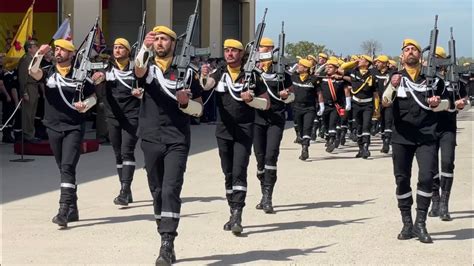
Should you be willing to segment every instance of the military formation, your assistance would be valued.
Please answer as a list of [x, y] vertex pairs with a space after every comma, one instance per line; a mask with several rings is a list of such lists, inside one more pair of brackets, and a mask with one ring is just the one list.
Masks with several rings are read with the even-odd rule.
[[[383, 142], [381, 153], [392, 153], [397, 198], [403, 227], [397, 238], [401, 240], [415, 238], [424, 243], [432, 242], [426, 226], [427, 216], [439, 217], [444, 221], [451, 221], [448, 205], [453, 182], [456, 139], [456, 113], [469, 107], [467, 86], [462, 80], [462, 67], [456, 64], [454, 41], [450, 42], [449, 53], [437, 45], [437, 28], [425, 50], [415, 39], [403, 39], [398, 63], [385, 56], [354, 55], [344, 59], [326, 54], [302, 55], [298, 61], [287, 58], [284, 50], [285, 36], [283, 28], [277, 43], [264, 36], [265, 20], [259, 24], [254, 39], [246, 45], [235, 39], [226, 39], [223, 44], [224, 64], [213, 67], [207, 63], [197, 67], [190, 62], [193, 56], [190, 41], [198, 17], [195, 12], [190, 18], [184, 39], [177, 35], [171, 28], [161, 25], [155, 27], [132, 45], [124, 37], [114, 40], [112, 57], [105, 63], [92, 63], [90, 55], [94, 34], [89, 34], [80, 53], [70, 41], [62, 39], [54, 41], [54, 47], [28, 42], [25, 48], [28, 52], [18, 70], [21, 86], [15, 85], [12, 71], [4, 72], [3, 81], [6, 88], [24, 88], [18, 93], [8, 93], [17, 103], [20, 96], [27, 97], [23, 120], [31, 119], [37, 84], [44, 81], [45, 111], [43, 120], [60, 174], [60, 189], [59, 210], [51, 221], [61, 227], [79, 220], [76, 171], [85, 130], [85, 114], [96, 102], [96, 87], [105, 86], [105, 105], [108, 130], [114, 153], [120, 189], [113, 203], [121, 207], [133, 202], [131, 186], [136, 165], [134, 152], [138, 142], [143, 153], [149, 188], [153, 199], [153, 212], [162, 243], [156, 265], [170, 265], [176, 261], [174, 241], [178, 234], [181, 208], [181, 193], [191, 142], [191, 120], [203, 114], [203, 93], [212, 91], [216, 100], [218, 115], [215, 134], [230, 217], [223, 224], [223, 230], [239, 236], [244, 230], [242, 215], [246, 203], [248, 167], [252, 149], [257, 162], [256, 177], [260, 182], [262, 197], [255, 207], [267, 214], [274, 213], [272, 200], [278, 174], [277, 164], [288, 111], [292, 113], [296, 135], [295, 144], [301, 146], [300, 160], [309, 160], [309, 146], [319, 139], [324, 140], [327, 153], [346, 148], [349, 140], [358, 144], [358, 151], [353, 157], [367, 159], [371, 157], [370, 147], [372, 138], [380, 136]], [[413, 191], [410, 185], [413, 160], [416, 156], [419, 169], [417, 189]], [[50, 64], [42, 65], [51, 50], [55, 58]], [[416, 218], [411, 218], [414, 196], [416, 200]], [[31, 138], [31, 129], [23, 126], [23, 133]], [[428, 60], [422, 56], [426, 50]]]

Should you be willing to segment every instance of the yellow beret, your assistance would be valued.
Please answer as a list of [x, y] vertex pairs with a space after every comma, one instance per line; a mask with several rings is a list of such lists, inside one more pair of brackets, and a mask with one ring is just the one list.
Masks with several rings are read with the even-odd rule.
[[418, 42], [412, 39], [405, 39], [403, 42], [402, 47], [402, 51], [406, 46], [411, 45], [415, 46], [421, 53], [421, 47]]
[[464, 67], [469, 66], [472, 64], [469, 62], [467, 62], [463, 64]]
[[337, 67], [341, 66], [340, 65], [340, 62], [339, 64], [338, 60], [333, 59], [329, 59], [326, 63], [328, 65], [333, 65]]
[[351, 61], [355, 61], [358, 60], [359, 57], [356, 55], [351, 55], [350, 59]]
[[126, 39], [122, 38], [118, 38], [114, 41], [114, 45], [121, 45], [125, 47], [128, 51], [131, 51], [131, 48], [129, 43]]
[[273, 47], [274, 45], [273, 39], [272, 41], [271, 39], [267, 37], [263, 37], [261, 40], [259, 45], [261, 46], [268, 47]]
[[165, 26], [157, 26], [153, 28], [153, 31], [159, 33], [163, 33], [171, 37], [176, 40], [177, 36], [175, 32], [169, 28]]
[[372, 57], [371, 57], [367, 55], [362, 55], [361, 54], [360, 59], [364, 59], [371, 63], [373, 62], [373, 61]]
[[389, 60], [388, 56], [384, 55], [379, 55], [375, 60], [375, 61], [379, 61], [385, 63], [389, 61]]
[[390, 65], [396, 66], [397, 64], [395, 60], [391, 60], [391, 59], [388, 61]]
[[322, 57], [323, 58], [328, 59], [328, 55], [324, 53], [320, 53], [319, 52], [318, 57]]
[[440, 46], [437, 46], [435, 50], [435, 54], [440, 57], [442, 58], [446, 58], [447, 57], [446, 52], [444, 48]]
[[327, 59], [332, 60], [336, 60], [337, 62], [338, 58], [335, 56], [329, 56], [329, 58]]
[[243, 44], [239, 41], [234, 39], [226, 39], [224, 42], [224, 48], [233, 48], [241, 50], [244, 50]]
[[297, 59], [299, 60], [303, 58], [300, 56], [296, 56], [296, 60]]
[[310, 60], [310, 59], [316, 61], [318, 61], [315, 56], [310, 54], [310, 55], [307, 56], [307, 59]]
[[308, 68], [311, 68], [313, 65], [311, 61], [306, 59], [300, 59], [298, 63], [299, 64]]
[[352, 69], [357, 66], [358, 62], [357, 64], [357, 61], [349, 61], [351, 62], [346, 62], [342, 64], [341, 64], [340, 68], [342, 68], [344, 70]]
[[73, 52], [75, 51], [75, 49], [74, 45], [70, 41], [63, 39], [59, 39], [54, 41], [54, 45], [57, 47], [60, 47], [66, 50]]

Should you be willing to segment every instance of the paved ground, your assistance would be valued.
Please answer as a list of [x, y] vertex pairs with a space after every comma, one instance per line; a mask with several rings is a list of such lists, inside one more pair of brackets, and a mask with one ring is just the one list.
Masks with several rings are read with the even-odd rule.
[[[299, 147], [292, 143], [295, 134], [291, 128], [285, 132], [280, 155], [278, 182], [274, 197], [276, 214], [267, 215], [253, 208], [259, 199], [259, 189], [255, 175], [255, 161], [252, 157], [249, 173], [249, 189], [244, 216], [244, 235], [238, 238], [221, 229], [229, 215], [224, 196], [224, 181], [221, 173], [212, 125], [193, 126], [192, 154], [189, 159], [183, 192], [182, 216], [176, 246], [179, 265], [273, 264], [277, 265], [342, 264], [440, 264], [473, 265], [473, 252], [472, 133], [472, 113], [464, 114], [459, 129], [455, 177], [451, 207], [453, 222], [444, 222], [431, 217], [427, 223], [435, 244], [422, 244], [415, 240], [399, 241], [395, 238], [401, 227], [401, 223], [395, 197], [395, 187], [390, 156], [379, 154], [380, 140], [376, 137], [372, 149], [373, 156], [370, 160], [354, 159], [357, 147], [349, 141], [349, 146], [330, 154], [325, 153], [323, 143], [318, 142], [310, 147], [310, 162], [298, 161]], [[79, 202], [81, 221], [69, 224], [68, 230], [59, 230], [50, 221], [57, 210], [58, 192], [58, 172], [52, 157], [33, 157], [36, 161], [28, 163], [12, 163], [8, 160], [19, 157], [13, 154], [11, 145], [0, 145], [2, 169], [1, 183], [2, 251], [0, 262], [5, 265], [16, 264], [151, 264], [156, 259], [160, 244], [153, 219], [151, 203], [144, 170], [140, 168], [136, 173], [133, 189], [135, 203], [126, 208], [119, 209], [111, 203], [119, 188], [118, 178], [115, 173], [111, 146], [101, 146], [100, 151], [83, 155], [78, 166]], [[143, 154], [137, 149], [138, 165], [143, 166]]]

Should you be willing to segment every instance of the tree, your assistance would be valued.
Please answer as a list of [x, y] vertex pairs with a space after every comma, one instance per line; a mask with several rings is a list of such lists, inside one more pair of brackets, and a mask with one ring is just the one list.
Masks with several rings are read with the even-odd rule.
[[306, 41], [300, 41], [296, 43], [288, 43], [285, 48], [286, 52], [289, 56], [294, 58], [294, 57], [298, 56], [305, 57], [311, 54], [317, 56], [317, 54], [323, 52], [331, 54], [333, 54], [333, 52], [325, 47], [325, 45], [316, 44], [312, 42]]
[[362, 43], [360, 47], [363, 54], [366, 54], [371, 56], [375, 56], [378, 52], [382, 50], [382, 45], [376, 40], [371, 39], [363, 42]]

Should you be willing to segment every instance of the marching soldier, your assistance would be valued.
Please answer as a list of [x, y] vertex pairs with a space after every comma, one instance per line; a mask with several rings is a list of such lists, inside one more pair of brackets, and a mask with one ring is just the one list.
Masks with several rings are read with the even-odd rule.
[[[175, 32], [165, 26], [156, 26], [147, 34], [135, 60], [135, 74], [139, 81], [144, 83], [144, 91], [139, 114], [138, 135], [142, 140], [141, 145], [144, 155], [149, 187], [153, 198], [154, 211], [159, 234], [161, 235], [161, 246], [159, 256], [156, 261], [156, 265], [170, 265], [176, 261], [174, 243], [180, 218], [181, 202], [180, 195], [184, 179], [184, 174], [190, 147], [190, 115], [198, 116], [202, 114], [201, 88], [195, 74], [189, 69], [184, 81], [177, 83], [176, 77], [178, 73], [176, 67], [172, 65], [177, 36]], [[150, 54], [156, 55], [150, 59]]]
[[219, 68], [211, 73], [208, 65], [204, 65], [201, 70], [205, 90], [215, 89], [217, 104], [219, 112], [218, 120], [216, 124], [216, 135], [222, 170], [225, 176], [225, 183], [226, 195], [231, 214], [229, 221], [225, 223], [223, 229], [226, 231], [232, 231], [235, 235], [239, 235], [243, 231], [242, 222], [242, 212], [245, 205], [245, 200], [247, 192], [247, 170], [253, 141], [255, 114], [255, 109], [265, 110], [269, 108], [269, 101], [267, 92], [263, 90], [261, 85], [255, 86], [255, 91], [243, 90], [243, 81], [244, 75], [242, 58], [244, 54], [244, 48], [241, 42], [233, 39], [227, 39], [224, 43], [224, 57], [227, 65]]
[[358, 65], [355, 69], [351, 70], [344, 74], [345, 75], [344, 79], [351, 82], [352, 90], [351, 88], [352, 98], [352, 114], [357, 126], [357, 140], [359, 148], [359, 152], [357, 153], [356, 158], [362, 158], [367, 159], [370, 155], [369, 149], [370, 141], [370, 132], [371, 120], [374, 109], [374, 98], [379, 98], [376, 89], [375, 79], [373, 73], [369, 68], [372, 63], [372, 58], [366, 55], [360, 56]]
[[[283, 82], [277, 80], [276, 74], [272, 71], [272, 58], [260, 63], [260, 69], [263, 71], [261, 75], [262, 82], [256, 84], [263, 87], [261, 91], [267, 91], [270, 99], [270, 110], [256, 110], [253, 141], [254, 151], [257, 162], [257, 177], [260, 181], [262, 196], [260, 203], [255, 208], [262, 209], [266, 213], [273, 213], [272, 198], [273, 189], [277, 180], [277, 163], [280, 144], [285, 126], [285, 105], [292, 100], [292, 87], [291, 76], [285, 73], [285, 77]], [[262, 38], [259, 49], [259, 53], [272, 53], [274, 48], [274, 44], [272, 40], [268, 38]]]
[[[457, 126], [456, 121], [458, 110], [462, 110], [465, 106], [467, 98], [467, 94], [464, 86], [460, 87], [457, 91], [450, 82], [446, 81], [443, 93], [443, 98], [449, 99], [450, 105], [449, 109], [438, 113], [437, 139], [436, 163], [436, 171], [433, 182], [432, 208], [428, 215], [431, 217], [439, 217], [444, 221], [451, 221], [448, 205], [454, 176], [454, 168]], [[435, 52], [437, 57], [442, 58], [446, 58], [446, 53], [443, 47], [437, 47]], [[441, 171], [439, 171], [438, 156], [440, 150], [441, 158]], [[440, 73], [445, 74], [445, 68]], [[441, 197], [440, 195], [441, 188]]]
[[[77, 200], [76, 168], [80, 155], [80, 148], [85, 132], [85, 117], [83, 112], [89, 108], [86, 103], [81, 101], [75, 102], [77, 85], [72, 78], [73, 70], [72, 61], [75, 49], [74, 45], [69, 41], [63, 39], [59, 39], [53, 42], [55, 47], [54, 54], [56, 59], [56, 63], [44, 69], [40, 68], [40, 64], [44, 55], [51, 50], [50, 45], [42, 45], [33, 59], [29, 67], [29, 74], [37, 81], [44, 79], [46, 83], [45, 94], [45, 114], [43, 122], [46, 127], [50, 145], [61, 174], [59, 209], [58, 214], [53, 218], [52, 222], [57, 224], [62, 227], [67, 227], [67, 223], [79, 220]], [[95, 97], [94, 87], [93, 84], [86, 82], [82, 92], [85, 97]]]
[[317, 90], [317, 80], [315, 76], [310, 75], [309, 71], [312, 66], [311, 62], [306, 59], [300, 59], [298, 63], [297, 73], [291, 75], [295, 95], [295, 99], [293, 103], [293, 112], [298, 129], [299, 135], [301, 139], [302, 150], [299, 159], [305, 161], [309, 156], [309, 152], [308, 150], [310, 145], [311, 133], [314, 119], [316, 115], [316, 103], [319, 102], [319, 110], [317, 114], [320, 116], [324, 113], [324, 105], [322, 95]]
[[[394, 173], [397, 186], [396, 193], [399, 208], [401, 212], [403, 227], [398, 237], [399, 240], [409, 239], [415, 236], [423, 243], [431, 243], [432, 240], [426, 228], [426, 220], [433, 190], [433, 179], [436, 167], [436, 131], [438, 119], [437, 114], [432, 110], [441, 103], [440, 95], [444, 85], [442, 80], [435, 81], [434, 88], [428, 88], [426, 84], [426, 77], [421, 74], [421, 66], [420, 62], [421, 54], [421, 47], [414, 39], [404, 39], [402, 47], [404, 69], [398, 74], [394, 74], [391, 79], [391, 83], [385, 91], [383, 98], [384, 106], [392, 105], [394, 118], [394, 123], [392, 137], [392, 154]], [[416, 196], [417, 207], [415, 225], [412, 220], [411, 209], [413, 202], [412, 191], [410, 183], [412, 164], [415, 155], [418, 163], [418, 180]]]
[[[336, 139], [339, 134], [337, 134], [337, 127], [341, 125], [341, 116], [344, 116], [346, 111], [350, 110], [351, 106], [350, 95], [350, 90], [348, 82], [344, 81], [341, 75], [336, 74], [339, 66], [338, 61], [331, 59], [326, 62], [325, 70], [327, 77], [319, 80], [318, 88], [324, 100], [324, 111], [322, 115], [325, 128], [327, 128], [328, 132], [326, 147], [326, 151], [330, 153], [338, 146]], [[344, 112], [344, 114], [339, 113]]]
[[[390, 81], [391, 72], [388, 67], [388, 63], [389, 59], [386, 55], [380, 55], [374, 60], [375, 62], [376, 70], [374, 71], [377, 84], [377, 90], [379, 95], [383, 95], [384, 92]], [[383, 153], [388, 153], [390, 148], [391, 136], [392, 132], [393, 116], [391, 106], [387, 107], [382, 107], [380, 111], [380, 130], [382, 134], [383, 145], [381, 151]], [[376, 103], [378, 106], [378, 100]]]
[[118, 38], [114, 41], [113, 52], [113, 57], [105, 74], [102, 72], [97, 72], [93, 75], [106, 81], [104, 102], [105, 106], [105, 113], [107, 120], [109, 136], [111, 141], [115, 156], [117, 170], [121, 187], [119, 194], [114, 200], [114, 204], [122, 206], [126, 206], [133, 201], [131, 189], [131, 185], [136, 165], [134, 153], [135, 147], [138, 140], [137, 134], [140, 99], [131, 93], [135, 92], [141, 96], [141, 92], [136, 90], [138, 90], [133, 70], [133, 65], [130, 61], [130, 52], [131, 48], [129, 43], [126, 39]]

